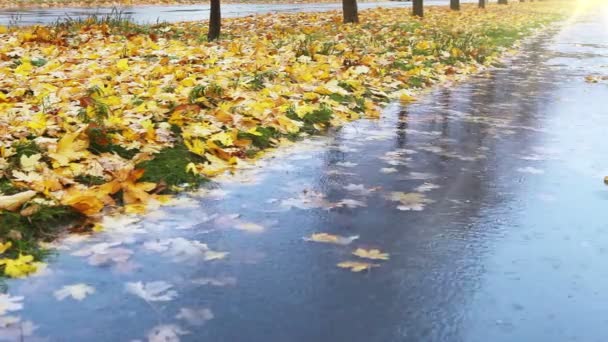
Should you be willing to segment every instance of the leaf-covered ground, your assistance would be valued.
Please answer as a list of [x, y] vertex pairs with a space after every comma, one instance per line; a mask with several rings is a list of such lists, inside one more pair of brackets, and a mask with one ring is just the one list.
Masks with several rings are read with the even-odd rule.
[[[213, 43], [206, 42], [206, 22], [137, 26], [119, 19], [67, 23], [50, 27], [34, 27], [16, 30], [0, 28], [0, 162], [0, 233], [6, 258], [0, 261], [7, 276], [22, 276], [34, 271], [43, 254], [32, 241], [53, 239], [62, 224], [79, 231], [94, 229], [99, 216], [118, 211], [137, 213], [167, 200], [171, 193], [195, 187], [210, 177], [237, 169], [242, 160], [258, 157], [263, 150], [364, 116], [377, 117], [381, 105], [392, 100], [412, 101], [415, 90], [470, 74], [496, 61], [498, 56], [522, 36], [547, 23], [562, 17], [551, 3], [530, 3], [505, 6], [491, 5], [485, 11], [466, 5], [460, 13], [443, 8], [429, 8], [423, 21], [410, 16], [410, 9], [379, 9], [362, 12], [360, 25], [341, 25], [341, 13], [281, 14], [226, 20], [223, 39]], [[396, 192], [394, 200], [403, 203], [402, 194]]]

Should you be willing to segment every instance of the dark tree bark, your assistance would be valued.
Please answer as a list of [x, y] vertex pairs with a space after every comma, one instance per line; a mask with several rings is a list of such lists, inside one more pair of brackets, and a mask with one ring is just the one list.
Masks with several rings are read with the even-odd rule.
[[221, 19], [220, 0], [211, 0], [210, 5], [210, 14], [209, 25], [208, 40], [211, 41], [218, 39], [220, 35], [221, 29]]
[[460, 10], [460, 0], [450, 0], [450, 6], [451, 10]]
[[478, 5], [478, 7], [483, 9], [484, 7], [485, 9], [485, 5], [486, 1], [484, 0], [479, 0]]
[[423, 17], [424, 13], [423, 8], [423, 0], [413, 0], [413, 14], [414, 16]]
[[504, 4], [504, 5], [508, 4], [508, 0], [498, 0], [498, 4]]
[[358, 16], [358, 12], [357, 1], [355, 0], [344, 0], [342, 1], [343, 5], [343, 22], [346, 23], [358, 23], [359, 21]]

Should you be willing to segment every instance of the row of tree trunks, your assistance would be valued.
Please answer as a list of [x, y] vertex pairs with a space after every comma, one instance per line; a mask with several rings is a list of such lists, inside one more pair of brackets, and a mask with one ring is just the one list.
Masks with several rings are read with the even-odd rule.
[[[221, 19], [220, 0], [210, 0], [210, 14], [208, 38], [210, 42], [219, 38], [221, 30]], [[357, 0], [343, 0], [343, 23], [359, 23], [358, 14]], [[413, 0], [413, 16], [423, 17], [424, 15], [423, 0]], [[460, 0], [450, 0], [450, 8], [453, 10], [460, 10]], [[479, 8], [485, 8], [486, 0], [479, 0], [478, 5]], [[508, 0], [498, 0], [498, 4], [508, 4]], [[519, 0], [520, 2], [524, 2], [526, 0]]]

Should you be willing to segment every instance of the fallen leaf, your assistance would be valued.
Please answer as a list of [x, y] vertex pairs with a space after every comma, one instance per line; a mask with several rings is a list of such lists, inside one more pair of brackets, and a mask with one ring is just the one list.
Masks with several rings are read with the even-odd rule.
[[241, 230], [253, 233], [260, 233], [264, 231], [265, 227], [255, 223], [247, 222], [240, 222], [235, 225], [235, 228]]
[[367, 250], [361, 248], [357, 248], [352, 254], [359, 257], [368, 259], [377, 260], [389, 260], [389, 255], [388, 253], [384, 253], [377, 249], [373, 249]]
[[179, 326], [174, 324], [167, 324], [163, 325], [159, 325], [155, 327], [147, 334], [148, 342], [180, 342], [180, 336], [185, 335], [189, 333], [188, 331], [183, 329]]
[[10, 296], [12, 295], [2, 293], [0, 296], [0, 315], [4, 315], [9, 312], [18, 311], [24, 308], [22, 302], [25, 297], [19, 296]]
[[340, 245], [347, 245], [351, 243], [360, 237], [358, 235], [348, 236], [348, 237], [336, 235], [325, 233], [314, 233], [309, 237], [304, 238], [305, 241], [328, 243]]
[[202, 326], [205, 322], [214, 318], [214, 315], [210, 309], [206, 308], [197, 309], [187, 308], [181, 308], [179, 312], [175, 317], [177, 319], [181, 319], [194, 326]]
[[38, 194], [34, 191], [30, 190], [13, 195], [9, 196], [0, 196], [0, 210], [16, 211], [25, 203], [31, 199]]
[[146, 283], [138, 282], [128, 282], [125, 286], [126, 291], [132, 294], [136, 295], [140, 297], [146, 301], [152, 302], [157, 301], [168, 301], [172, 300], [177, 297], [177, 292], [170, 289], [174, 286], [164, 281], [154, 281]]
[[79, 284], [67, 285], [59, 290], [54, 292], [54, 296], [60, 301], [68, 297], [71, 297], [76, 300], [81, 301], [86, 298], [90, 294], [95, 293], [95, 288], [86, 284], [82, 283], [77, 283]]

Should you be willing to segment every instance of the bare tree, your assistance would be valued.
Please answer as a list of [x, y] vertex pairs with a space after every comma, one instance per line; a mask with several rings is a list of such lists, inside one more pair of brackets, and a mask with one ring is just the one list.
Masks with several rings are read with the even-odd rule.
[[479, 0], [478, 5], [478, 7], [483, 9], [484, 7], [485, 9], [485, 5], [486, 1], [484, 0]]
[[504, 5], [508, 4], [508, 0], [498, 0], [498, 4], [504, 4]]
[[450, 6], [451, 10], [460, 10], [460, 0], [450, 0]]
[[413, 0], [413, 14], [414, 16], [423, 17], [423, 0]]
[[342, 1], [343, 5], [343, 22], [346, 23], [358, 23], [359, 21], [358, 16], [358, 12], [357, 1], [355, 0], [344, 0]]
[[208, 40], [211, 41], [218, 39], [220, 35], [221, 29], [221, 19], [220, 0], [211, 0], [210, 5], [210, 14], [209, 25]]

